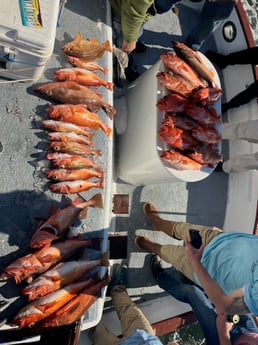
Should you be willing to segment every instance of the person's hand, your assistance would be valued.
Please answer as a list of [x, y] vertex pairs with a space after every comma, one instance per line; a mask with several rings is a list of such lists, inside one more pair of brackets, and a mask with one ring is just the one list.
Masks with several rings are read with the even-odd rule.
[[197, 249], [192, 246], [190, 241], [185, 237], [184, 239], [185, 243], [185, 249], [186, 255], [189, 261], [193, 263], [194, 262], [198, 262], [198, 264], [201, 260], [202, 255], [204, 248], [203, 244], [199, 249]]
[[121, 50], [122, 50], [128, 54], [130, 54], [136, 47], [136, 41], [128, 43], [129, 42], [123, 41], [121, 48]]
[[227, 315], [224, 313], [217, 310], [216, 309], [217, 314], [216, 323], [216, 325], [220, 339], [230, 339], [230, 331], [233, 325], [233, 323], [227, 321]]

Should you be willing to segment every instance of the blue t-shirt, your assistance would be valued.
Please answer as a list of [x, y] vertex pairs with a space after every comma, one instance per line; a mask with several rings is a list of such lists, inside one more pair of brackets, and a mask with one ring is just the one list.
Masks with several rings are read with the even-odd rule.
[[[203, 265], [212, 277], [220, 286], [226, 294], [230, 294], [233, 291], [239, 288], [243, 288], [244, 292], [244, 300], [251, 313], [258, 314], [258, 236], [243, 233], [233, 232], [226, 232], [217, 236], [205, 247], [201, 261]], [[196, 275], [195, 274], [196, 281], [200, 283]]]
[[144, 330], [137, 329], [136, 331], [135, 331], [131, 334], [125, 339], [121, 342], [120, 341], [119, 345], [163, 345], [157, 337], [144, 331]]

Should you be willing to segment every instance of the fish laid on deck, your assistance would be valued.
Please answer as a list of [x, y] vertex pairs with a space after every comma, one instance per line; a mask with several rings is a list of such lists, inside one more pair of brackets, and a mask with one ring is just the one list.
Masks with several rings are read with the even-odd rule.
[[96, 150], [94, 150], [85, 145], [75, 142], [68, 142], [56, 141], [52, 141], [48, 143], [49, 150], [50, 149], [56, 152], [58, 152], [72, 154], [91, 155], [101, 155], [102, 153], [102, 151], [98, 149]]
[[79, 126], [83, 127], [87, 127], [92, 129], [97, 130], [101, 129], [105, 134], [109, 136], [111, 134], [112, 130], [107, 124], [103, 122], [101, 118], [96, 114], [90, 111], [82, 104], [67, 104], [62, 106], [54, 105], [48, 108], [48, 114], [49, 118], [53, 120], [72, 123]]
[[112, 49], [109, 40], [107, 40], [102, 44], [98, 42], [99, 41], [95, 39], [91, 39], [83, 40], [83, 38], [81, 32], [77, 32], [75, 38], [71, 41], [67, 43], [61, 48], [64, 53], [70, 56], [77, 57], [86, 61], [91, 61], [102, 57], [105, 51], [110, 52], [112, 52]]
[[10, 278], [14, 278], [16, 283], [19, 283], [24, 280], [28, 282], [32, 281], [33, 276], [46, 272], [49, 268], [53, 266], [59, 262], [64, 260], [70, 257], [74, 254], [79, 250], [87, 246], [91, 246], [96, 244], [96, 239], [91, 239], [72, 238], [56, 243], [49, 246], [46, 246], [32, 253], [26, 255], [17, 259], [6, 267], [5, 267], [1, 276], [0, 275], [0, 280], [6, 280]]
[[56, 82], [46, 83], [42, 85], [35, 88], [35, 91], [43, 94], [50, 98], [65, 104], [84, 104], [92, 111], [97, 111], [102, 109], [106, 112], [110, 119], [112, 119], [116, 112], [116, 109], [112, 105], [105, 101], [103, 97], [99, 94], [95, 92], [87, 87], [80, 84], [74, 81], [62, 81]]
[[93, 72], [97, 72], [99, 71], [103, 73], [103, 74], [107, 74], [108, 73], [108, 69], [104, 67], [93, 61], [85, 61], [75, 57], [67, 55], [67, 60], [72, 66], [85, 69]]
[[34, 300], [18, 311], [12, 322], [14, 324], [22, 328], [27, 326], [28, 327], [34, 327], [35, 323], [49, 316], [71, 300], [74, 297], [84, 288], [91, 285], [93, 281], [92, 276], [86, 280], [70, 284], [47, 295]]
[[48, 179], [52, 179], [56, 181], [68, 181], [85, 180], [94, 177], [101, 179], [103, 179], [103, 173], [98, 171], [93, 170], [84, 168], [78, 169], [66, 169], [63, 168], [59, 169], [52, 169], [46, 172], [46, 175]]
[[64, 133], [62, 132], [49, 132], [48, 135], [48, 139], [52, 141], [74, 142], [75, 142], [89, 146], [94, 146], [94, 145], [93, 141], [90, 141], [88, 137], [84, 135], [78, 134], [71, 132]]
[[51, 161], [53, 166], [59, 168], [74, 169], [87, 168], [93, 168], [97, 170], [98, 171], [102, 172], [102, 168], [100, 167], [95, 163], [89, 157], [78, 155], [74, 155], [52, 152], [54, 153], [47, 153], [46, 158]]
[[78, 193], [89, 190], [89, 189], [94, 188], [99, 188], [103, 189], [103, 181], [99, 181], [93, 182], [86, 180], [78, 180], [76, 181], [68, 181], [60, 182], [53, 184], [49, 186], [50, 190], [53, 192], [64, 194], [73, 194]]
[[59, 121], [49, 120], [42, 120], [42, 122], [41, 123], [44, 128], [54, 131], [62, 132], [67, 133], [71, 133], [83, 135], [88, 136], [86, 137], [91, 138], [94, 136], [94, 132], [90, 132], [88, 131], [84, 128], [71, 123]]
[[100, 292], [103, 287], [108, 284], [110, 280], [107, 272], [103, 278], [94, 284], [82, 290], [79, 294], [58, 310], [47, 318], [43, 319], [35, 328], [37, 330], [48, 327], [54, 327], [59, 326], [68, 325], [80, 319], [97, 299]]
[[65, 69], [60, 69], [54, 72], [54, 79], [60, 81], [75, 81], [82, 85], [87, 86], [96, 87], [103, 86], [108, 89], [108, 90], [113, 91], [113, 83], [104, 80], [94, 73], [81, 68], [63, 68]]
[[79, 218], [85, 217], [87, 212], [88, 207], [92, 207], [103, 208], [103, 203], [102, 196], [99, 192], [98, 194], [96, 194], [88, 200], [84, 200], [84, 199], [80, 197], [76, 197], [71, 203], [71, 204], [61, 209], [59, 209], [54, 213], [45, 221], [38, 226], [31, 239], [29, 245], [32, 248], [38, 248], [42, 247], [46, 245], [50, 245], [52, 241], [62, 237], [66, 235], [68, 231], [70, 226]]
[[82, 278], [85, 273], [98, 266], [109, 266], [109, 252], [105, 252], [100, 258], [93, 260], [86, 259], [74, 260], [70, 260], [66, 262], [62, 262], [58, 264], [54, 267], [41, 275], [35, 279], [28, 285], [22, 290], [22, 294], [27, 295], [29, 300], [33, 300], [37, 298], [41, 297], [49, 293], [57, 290], [65, 286], [77, 281]]

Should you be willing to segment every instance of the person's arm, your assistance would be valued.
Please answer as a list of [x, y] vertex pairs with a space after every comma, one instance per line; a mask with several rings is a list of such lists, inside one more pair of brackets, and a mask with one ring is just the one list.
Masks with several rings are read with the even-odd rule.
[[201, 258], [204, 247], [202, 245], [200, 249], [195, 249], [185, 237], [185, 246], [186, 254], [192, 266], [194, 271], [198, 277], [203, 288], [208, 297], [212, 301], [216, 308], [222, 312], [227, 313], [237, 313], [242, 314], [250, 312], [244, 301], [244, 296], [243, 289], [241, 288], [234, 291], [229, 295], [226, 295], [219, 285], [216, 283], [206, 270], [201, 263]]

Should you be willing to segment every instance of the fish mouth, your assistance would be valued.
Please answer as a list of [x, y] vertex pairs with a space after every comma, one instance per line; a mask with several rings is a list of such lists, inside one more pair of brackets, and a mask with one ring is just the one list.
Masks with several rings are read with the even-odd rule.
[[39, 231], [45, 231], [51, 234], [56, 235], [58, 234], [58, 230], [50, 224], [46, 224], [42, 225], [39, 229]]

